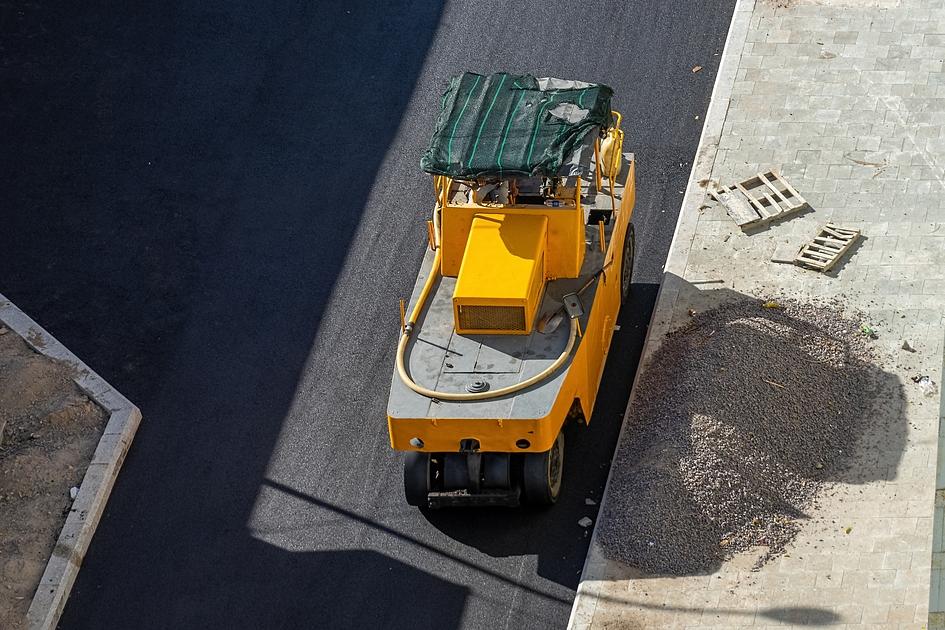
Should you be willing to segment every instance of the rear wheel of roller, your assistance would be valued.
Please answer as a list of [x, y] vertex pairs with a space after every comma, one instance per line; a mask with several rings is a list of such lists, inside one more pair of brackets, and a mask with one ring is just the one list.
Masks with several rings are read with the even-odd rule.
[[563, 468], [564, 440], [563, 433], [559, 433], [551, 449], [543, 453], [528, 453], [524, 454], [523, 481], [525, 498], [528, 503], [538, 505], [551, 505], [557, 501], [561, 489]]
[[412, 506], [427, 507], [428, 494], [431, 488], [431, 459], [429, 454], [418, 452], [407, 452], [404, 463], [404, 490], [407, 503]]

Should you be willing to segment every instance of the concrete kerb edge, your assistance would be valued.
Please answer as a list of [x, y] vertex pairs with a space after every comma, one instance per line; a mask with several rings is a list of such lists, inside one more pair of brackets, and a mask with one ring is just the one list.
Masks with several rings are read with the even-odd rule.
[[[945, 547], [942, 543], [945, 526], [941, 515], [945, 509], [945, 490], [941, 481], [945, 475], [945, 451], [940, 444], [945, 433], [945, 395], [940, 395], [938, 434], [939, 447], [936, 456], [936, 489], [934, 497], [933, 518], [932, 555], [930, 574], [929, 613], [927, 624], [928, 630], [940, 630], [945, 629], [945, 584]], [[943, 350], [941, 380], [945, 378], [945, 352]]]
[[[703, 202], [707, 191], [698, 182], [710, 178], [721, 137], [723, 124], [727, 114], [737, 71], [748, 33], [750, 20], [755, 6], [755, 0], [737, 0], [693, 164], [664, 269], [664, 274], [645, 339], [639, 366], [635, 376], [622, 424], [625, 425], [637, 390], [637, 384], [648, 360], [670, 327], [678, 291], [674, 283], [667, 281], [672, 273], [681, 278], [684, 274], [699, 215], [698, 208]], [[596, 522], [567, 627], [572, 630], [583, 630], [591, 626], [601, 594], [597, 587], [602, 583], [606, 561], [600, 554], [597, 538], [599, 529]], [[604, 514], [613, 471], [612, 462], [598, 515]]]
[[18, 335], [37, 352], [72, 365], [76, 370], [75, 383], [95, 402], [110, 414], [106, 427], [79, 487], [79, 491], [49, 559], [27, 614], [27, 623], [30, 630], [51, 629], [56, 627], [119, 471], [141, 420], [140, 410], [116, 390], [28, 316], [0, 294], [0, 323]]

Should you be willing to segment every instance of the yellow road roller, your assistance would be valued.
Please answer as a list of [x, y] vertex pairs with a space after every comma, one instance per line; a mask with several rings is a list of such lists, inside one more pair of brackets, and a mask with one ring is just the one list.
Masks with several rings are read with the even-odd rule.
[[635, 200], [634, 157], [624, 153], [620, 114], [611, 109], [612, 89], [603, 84], [502, 73], [484, 75], [468, 72], [452, 78], [443, 96], [435, 131], [420, 167], [433, 176], [434, 208], [426, 227], [428, 247], [411, 298], [400, 303], [401, 327], [387, 413], [391, 447], [405, 452], [404, 489], [408, 504], [425, 508], [474, 505], [554, 504], [561, 490], [564, 452], [563, 425], [573, 422], [586, 425], [591, 417], [620, 306], [629, 296], [635, 245], [631, 219]]

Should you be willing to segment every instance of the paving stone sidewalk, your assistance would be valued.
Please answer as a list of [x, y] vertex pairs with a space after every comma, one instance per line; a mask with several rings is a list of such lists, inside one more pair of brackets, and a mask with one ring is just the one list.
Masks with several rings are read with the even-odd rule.
[[[945, 469], [936, 472], [939, 457], [940, 395], [926, 396], [910, 377], [922, 374], [941, 384], [945, 299], [945, 2], [912, 0], [739, 0], [649, 335], [641, 370], [665, 333], [685, 321], [689, 310], [710, 307], [717, 289], [753, 296], [838, 297], [863, 313], [878, 335], [876, 345], [888, 358], [879, 367], [898, 380], [905, 395], [900, 410], [902, 440], [873, 444], [853, 475], [839, 482], [805, 523], [789, 554], [754, 572], [752, 554], [734, 558], [709, 575], [647, 576], [604, 556], [596, 542], [592, 545], [570, 624], [574, 628], [709, 628], [768, 627], [945, 628], [945, 594], [941, 582]], [[809, 200], [812, 211], [745, 234], [705, 192], [712, 181], [726, 184], [777, 168]], [[775, 252], [800, 247], [827, 221], [861, 230], [864, 238], [831, 273], [824, 274], [770, 261]], [[915, 351], [902, 349], [904, 339]]]

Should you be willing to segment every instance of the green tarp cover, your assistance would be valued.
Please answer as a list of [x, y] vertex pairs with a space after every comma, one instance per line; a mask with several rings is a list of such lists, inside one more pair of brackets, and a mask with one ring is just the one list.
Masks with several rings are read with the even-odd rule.
[[537, 79], [530, 75], [464, 73], [452, 78], [441, 102], [441, 110], [430, 146], [421, 160], [421, 168], [426, 172], [460, 179], [497, 178], [512, 176], [555, 176], [573, 153], [593, 131], [610, 125], [612, 90], [609, 86], [554, 79]]

